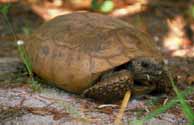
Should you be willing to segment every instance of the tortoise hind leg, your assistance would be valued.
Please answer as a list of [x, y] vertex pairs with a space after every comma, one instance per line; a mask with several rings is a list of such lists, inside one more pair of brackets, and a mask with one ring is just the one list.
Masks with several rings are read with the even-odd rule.
[[132, 76], [130, 72], [126, 70], [122, 70], [122, 71], [115, 72], [114, 74], [106, 79], [104, 79], [101, 81], [97, 83], [93, 86], [92, 87], [85, 90], [82, 95], [85, 97], [92, 98], [99, 101], [104, 102], [110, 102], [115, 101], [119, 99], [123, 98], [126, 92], [127, 91], [131, 89], [133, 85], [133, 81]]

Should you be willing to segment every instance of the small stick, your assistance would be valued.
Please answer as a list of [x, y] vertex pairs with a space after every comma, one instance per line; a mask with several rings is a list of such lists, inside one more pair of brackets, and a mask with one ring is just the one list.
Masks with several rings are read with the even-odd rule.
[[122, 102], [121, 107], [115, 121], [114, 122], [115, 125], [119, 125], [121, 123], [121, 119], [127, 106], [128, 102], [131, 97], [131, 91], [127, 91], [125, 94], [125, 95]]

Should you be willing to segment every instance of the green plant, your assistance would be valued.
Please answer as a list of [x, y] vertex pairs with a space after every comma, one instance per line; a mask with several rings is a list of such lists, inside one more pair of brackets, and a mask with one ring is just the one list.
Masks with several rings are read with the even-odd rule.
[[13, 35], [13, 36], [16, 41], [16, 35], [13, 29], [11, 24], [9, 22], [8, 16], [7, 16], [12, 4], [8, 3], [9, 4], [4, 4], [0, 5], [0, 12], [3, 16], [3, 17], [7, 23], [7, 25]]
[[22, 30], [25, 35], [28, 35], [32, 33], [31, 28], [28, 26], [24, 26], [23, 25]]
[[[151, 112], [143, 118], [145, 119], [143, 120], [149, 120], [154, 117], [160, 114], [161, 113], [162, 113], [173, 107], [173, 106], [179, 102], [179, 100], [177, 97], [173, 99], [166, 104], [152, 112]], [[187, 89], [182, 92], [179, 93], [182, 94], [184, 96], [186, 96], [192, 93], [193, 93], [194, 89], [194, 87], [188, 87]]]
[[[24, 63], [31, 78], [33, 79], [32, 68], [30, 61], [27, 55], [23, 46], [24, 42], [22, 40], [18, 40], [17, 42], [18, 48], [19, 53], [21, 58], [22, 58], [22, 60]], [[9, 3], [7, 4], [0, 5], [0, 11], [3, 15], [9, 27], [9, 28], [12, 32], [12, 33], [14, 36], [15, 41], [17, 40], [16, 36], [11, 24], [10, 25], [9, 20], [7, 16], [7, 15], [11, 6], [11, 4]]]
[[33, 79], [32, 67], [31, 62], [25, 50], [23, 44], [25, 43], [21, 40], [19, 40], [17, 41], [18, 49], [19, 53], [21, 58], [24, 63], [30, 77]]
[[111, 0], [104, 0], [103, 2], [99, 2], [96, 0], [92, 0], [91, 4], [91, 8], [94, 10], [99, 11], [104, 13], [108, 13], [112, 11], [114, 7], [114, 2]]
[[[172, 99], [167, 103], [154, 111], [153, 111], [148, 114], [141, 120], [134, 120], [129, 123], [133, 124], [136, 124], [143, 125], [143, 123], [155, 117], [171, 108], [180, 102], [178, 97], [174, 97], [176, 98]], [[181, 92], [178, 93], [182, 95], [184, 96], [187, 96], [193, 93], [194, 91], [194, 87], [188, 87], [187, 89]], [[191, 121], [191, 125], [193, 124]]]
[[[19, 54], [26, 68], [31, 80], [29, 81], [31, 84], [32, 90], [34, 91], [38, 91], [42, 90], [40, 88], [40, 83], [39, 85], [37, 80], [36, 82], [33, 77], [32, 67], [31, 62], [25, 50], [23, 44], [24, 46], [24, 41], [20, 40], [17, 40], [16, 34], [15, 33], [13, 29], [11, 24], [9, 22], [8, 15], [7, 17], [10, 7], [11, 9], [11, 4], [10, 3], [6, 4], [0, 5], [0, 14], [1, 12], [4, 18], [7, 23], [7, 25], [11, 31], [13, 35], [15, 41], [17, 41], [18, 49]], [[29, 28], [25, 27], [23, 27], [23, 30], [25, 34], [29, 34], [30, 32]]]
[[172, 79], [171, 74], [168, 74], [170, 80], [172, 85], [173, 89], [174, 90], [181, 105], [183, 111], [186, 117], [189, 121], [190, 123], [194, 123], [194, 113], [192, 109], [187, 102], [186, 103], [185, 97], [176, 86], [174, 80]]
[[193, 5], [188, 9], [188, 13], [192, 18], [193, 20], [194, 18], [194, 5]]
[[4, 4], [0, 5], [0, 12], [5, 16], [7, 16], [8, 13], [10, 8], [11, 8], [11, 4], [9, 2], [8, 4]]
[[30, 59], [27, 54], [23, 45], [25, 43], [21, 40], [19, 40], [17, 41], [18, 49], [19, 53], [22, 60], [25, 66], [30, 77], [30, 81], [27, 82], [31, 83], [31, 87], [34, 92], [40, 92], [41, 90], [41, 85], [40, 85], [38, 80], [35, 80], [33, 76], [32, 67]]
[[[185, 116], [191, 124], [194, 124], [194, 113], [190, 105], [186, 102], [185, 98], [185, 94], [182, 93], [184, 92], [180, 92], [180, 91], [176, 86], [174, 81], [170, 73], [169, 71], [168, 73], [168, 69], [166, 69], [167, 73], [167, 77], [168, 76], [174, 91], [175, 91], [175, 92], [177, 96], [176, 100], [173, 100], [169, 103], [163, 106], [154, 112], [151, 113], [144, 118], [144, 120], [147, 120], [151, 118], [156, 116], [156, 115], [161, 113], [165, 111], [171, 107], [178, 102], [180, 102], [180, 105], [182, 110], [185, 115]], [[194, 90], [193, 87], [192, 90]]]

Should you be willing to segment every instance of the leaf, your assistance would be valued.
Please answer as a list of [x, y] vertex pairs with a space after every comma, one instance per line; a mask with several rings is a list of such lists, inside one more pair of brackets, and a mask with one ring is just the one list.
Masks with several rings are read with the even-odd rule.
[[100, 8], [101, 4], [102, 3], [98, 3], [97, 0], [92, 0], [91, 4], [91, 8], [94, 10], [98, 10]]
[[114, 2], [111, 0], [106, 0], [102, 2], [98, 2], [97, 0], [92, 0], [91, 5], [91, 6], [93, 10], [97, 10], [104, 13], [107, 13], [112, 11], [114, 7]]
[[3, 15], [7, 15], [11, 6], [11, 4], [2, 4], [4, 5], [0, 5], [0, 11]]
[[105, 0], [101, 6], [100, 9], [101, 12], [106, 13], [111, 12], [113, 10], [114, 6], [114, 4], [112, 0]]

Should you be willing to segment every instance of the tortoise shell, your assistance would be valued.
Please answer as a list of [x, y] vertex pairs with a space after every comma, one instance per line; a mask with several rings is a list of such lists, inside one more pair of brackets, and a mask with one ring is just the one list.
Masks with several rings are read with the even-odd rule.
[[162, 61], [161, 54], [157, 51], [156, 46], [152, 40], [144, 33], [138, 30], [124, 21], [117, 19], [113, 17], [102, 15], [94, 13], [84, 12], [79, 12], [66, 15], [59, 16], [45, 23], [29, 37], [26, 40], [26, 49], [27, 53], [30, 58], [32, 65], [33, 70], [36, 74], [42, 78], [47, 80], [55, 84], [59, 87], [67, 91], [75, 93], [80, 93], [84, 90], [92, 86], [102, 73], [109, 70], [126, 63], [135, 58], [142, 57], [150, 57], [158, 61]]

